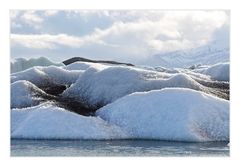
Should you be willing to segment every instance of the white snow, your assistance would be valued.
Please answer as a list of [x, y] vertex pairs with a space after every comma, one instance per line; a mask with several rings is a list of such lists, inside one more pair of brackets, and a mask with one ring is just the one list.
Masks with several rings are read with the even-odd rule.
[[32, 59], [19, 58], [11, 60], [11, 73], [19, 72], [32, 67], [37, 66], [48, 66], [52, 65], [59, 66], [63, 66], [63, 64], [61, 63], [55, 63], [51, 61], [45, 57], [41, 57], [37, 58], [30, 58]]
[[224, 81], [229, 81], [229, 77], [230, 73], [229, 71], [230, 67], [229, 66], [229, 62], [225, 62], [227, 63], [219, 63], [202, 69], [197, 69], [193, 71], [197, 72], [210, 76], [213, 80]]
[[105, 105], [112, 102], [121, 97], [134, 92], [139, 92], [160, 89], [167, 87], [184, 87], [193, 89], [197, 90], [201, 90], [202, 86], [187, 75], [179, 73], [177, 74], [169, 74], [161, 72], [152, 71], [140, 69], [129, 67], [110, 67], [102, 70], [94, 68], [88, 68], [79, 78], [75, 83], [63, 92], [62, 96], [69, 98], [73, 98], [78, 101], [84, 102], [87, 106], [93, 108], [97, 108]]
[[85, 70], [89, 68], [90, 67], [98, 68], [99, 69], [103, 69], [109, 67], [109, 65], [106, 65], [98, 63], [82, 62], [77, 62], [73, 63], [63, 67], [63, 69], [70, 70]]
[[21, 109], [13, 109], [11, 112], [11, 138], [36, 139], [96, 139], [94, 140], [103, 139], [121, 139], [127, 136], [117, 126], [109, 124], [100, 118], [98, 117], [87, 117], [83, 116], [67, 111], [64, 109], [53, 106], [49, 104], [41, 104], [41, 105], [29, 108]]
[[29, 81], [20, 80], [11, 84], [11, 108], [18, 108], [27, 107], [31, 106], [36, 105], [41, 101], [44, 100], [40, 97], [36, 95], [46, 95], [46, 93], [44, 92]]
[[169, 68], [173, 68], [180, 67], [178, 68], [188, 67], [197, 64], [211, 65], [224, 62], [228, 62], [230, 57], [229, 54], [229, 47], [227, 46], [216, 46], [216, 44], [212, 43], [210, 44], [191, 49], [181, 50], [172, 52], [162, 53], [154, 55], [146, 61], [142, 63], [146, 64], [147, 63], [152, 66], [161, 66]]
[[73, 70], [71, 71], [63, 69], [59, 67], [54, 66], [51, 66], [47, 67], [33, 67], [24, 71], [23, 71], [16, 73], [11, 74], [11, 81], [12, 83], [17, 81], [20, 80], [26, 80], [31, 82], [38, 86], [41, 86], [51, 84], [70, 84], [74, 83], [83, 72], [80, 70]]
[[166, 88], [161, 90], [155, 90], [147, 92], [139, 92], [128, 95], [112, 103], [105, 106], [97, 111], [97, 117], [88, 117], [79, 115], [53, 105], [49, 103], [43, 103], [38, 106], [20, 109], [11, 109], [11, 138], [34, 139], [92, 139], [96, 140], [103, 139], [154, 139], [174, 141], [202, 142], [207, 141], [229, 141], [229, 102], [225, 100], [194, 90], [182, 88]]
[[[34, 61], [29, 59], [29, 64], [35, 67], [11, 74], [11, 109], [11, 131], [11, 138], [48, 139], [127, 139], [131, 138], [142, 139], [155, 139], [177, 141], [191, 141], [195, 142], [212, 141], [229, 141], [229, 101], [204, 93], [208, 88], [195, 81], [197, 80], [209, 82], [213, 79], [221, 81], [229, 81], [229, 63], [222, 63], [210, 66], [198, 66], [193, 70], [189, 69], [173, 68], [169, 69], [162, 67], [133, 67], [108, 65], [96, 63], [82, 62], [78, 62], [65, 66], [58, 67], [54, 65], [49, 65], [45, 62], [46, 67], [35, 66]], [[46, 103], [47, 97], [52, 96], [39, 89], [53, 86], [64, 85], [70, 86], [60, 96], [69, 100], [73, 99], [92, 109], [97, 109], [97, 117], [89, 117], [83, 116], [70, 112], [65, 109], [54, 106], [54, 103]], [[18, 63], [22, 61], [22, 65], [15, 65], [15, 70], [22, 70], [29, 67], [24, 65], [24, 61], [19, 59]]]
[[105, 106], [97, 111], [97, 115], [112, 124], [115, 124], [123, 129], [127, 133], [134, 138], [149, 139], [156, 139], [176, 141], [190, 141], [194, 142], [213, 141], [229, 141], [229, 102], [225, 100], [194, 90], [182, 88], [166, 88], [166, 89], [134, 93], [121, 98], [114, 102]]
[[78, 70], [71, 70], [71, 71], [59, 68], [59, 67], [54, 66], [50, 66], [48, 67], [42, 68], [42, 71], [46, 73], [49, 79], [50, 78], [54, 82], [60, 84], [70, 84], [74, 83], [83, 72], [84, 71]]

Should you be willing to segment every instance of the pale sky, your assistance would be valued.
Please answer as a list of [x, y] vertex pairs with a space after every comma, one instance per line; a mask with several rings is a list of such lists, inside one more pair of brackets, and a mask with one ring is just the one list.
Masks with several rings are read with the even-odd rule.
[[10, 10], [11, 28], [11, 58], [22, 57], [28, 58], [44, 56], [55, 61], [62, 61], [74, 56], [78, 56], [95, 59], [115, 60], [137, 64], [140, 64], [155, 54], [169, 52], [194, 48], [208, 44], [214, 41], [225, 47], [229, 47], [229, 12], [224, 10], [200, 11], [142, 10], [111, 11], [103, 10], [65, 10], [61, 11], [49, 10], [38, 11], [26, 10], [21, 11], [17, 10]]

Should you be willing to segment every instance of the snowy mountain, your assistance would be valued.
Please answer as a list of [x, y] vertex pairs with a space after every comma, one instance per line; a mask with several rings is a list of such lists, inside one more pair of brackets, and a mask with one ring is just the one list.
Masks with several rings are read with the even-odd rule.
[[150, 59], [150, 64], [157, 66], [170, 67], [190, 67], [190, 66], [198, 64], [211, 65], [224, 62], [228, 62], [230, 57], [229, 47], [225, 45], [220, 44], [216, 42], [211, 42], [213, 43], [196, 48], [185, 50], [181, 50], [173, 52], [166, 53], [162, 53], [154, 55]]

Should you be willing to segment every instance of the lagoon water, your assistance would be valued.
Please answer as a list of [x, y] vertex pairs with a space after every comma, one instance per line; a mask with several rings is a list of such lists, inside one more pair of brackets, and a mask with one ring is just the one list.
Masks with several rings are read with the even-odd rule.
[[102, 141], [90, 140], [11, 140], [11, 156], [169, 156], [173, 157], [180, 156], [229, 156], [229, 147], [227, 142], [217, 142], [195, 143], [173, 142], [162, 141], [154, 140], [106, 140]]

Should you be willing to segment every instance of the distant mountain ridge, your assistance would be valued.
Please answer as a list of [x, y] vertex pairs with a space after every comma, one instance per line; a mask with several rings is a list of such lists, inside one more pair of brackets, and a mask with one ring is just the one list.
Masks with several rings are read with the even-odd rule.
[[223, 47], [219, 46], [215, 43], [211, 43], [213, 44], [207, 45], [193, 49], [177, 51], [168, 53], [157, 54], [152, 56], [151, 64], [155, 66], [174, 67], [187, 67], [198, 64], [209, 65], [211, 65], [224, 62], [229, 62], [230, 55], [229, 48], [230, 47]]

